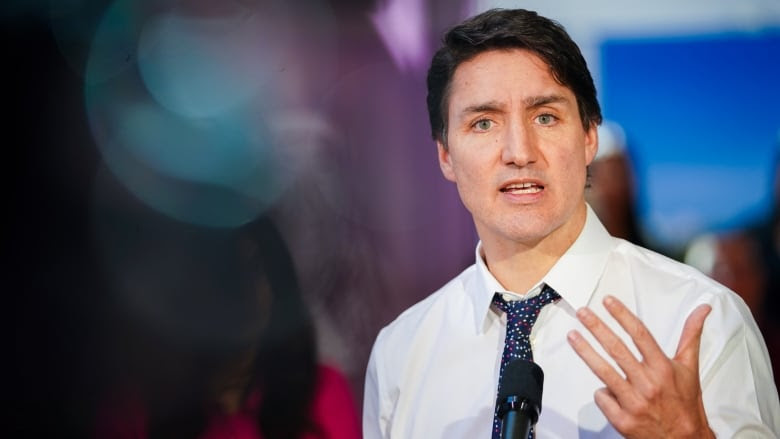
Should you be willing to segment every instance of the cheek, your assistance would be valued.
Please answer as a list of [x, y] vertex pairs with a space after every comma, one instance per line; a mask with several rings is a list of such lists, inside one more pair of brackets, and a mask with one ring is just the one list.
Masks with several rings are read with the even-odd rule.
[[587, 165], [585, 155], [580, 151], [563, 151], [554, 158], [562, 164], [561, 169], [567, 175], [571, 178], [579, 178], [580, 176], [585, 174]]
[[478, 173], [474, 173], [472, 169], [461, 167], [454, 167], [453, 171], [456, 185], [462, 197], [474, 192], [479, 183], [478, 182]]
[[485, 168], [478, 163], [474, 157], [458, 157], [459, 160], [453, 160], [452, 164], [452, 169], [455, 183], [462, 200], [467, 204], [472, 204], [482, 198], [480, 195], [489, 185], [487, 179], [488, 173]]
[[[560, 173], [558, 177], [560, 181], [565, 182], [565, 190], [568, 192], [567, 197], [576, 194], [572, 191], [584, 191], [587, 177], [587, 169], [584, 159], [575, 155], [570, 155], [567, 157], [557, 157], [564, 165], [559, 168]], [[577, 157], [577, 159], [572, 158]]]
[[484, 168], [484, 157], [473, 152], [477, 150], [471, 145], [458, 144], [458, 150], [450, 149], [450, 161], [452, 172], [457, 181], [473, 181], [479, 177], [483, 172]]

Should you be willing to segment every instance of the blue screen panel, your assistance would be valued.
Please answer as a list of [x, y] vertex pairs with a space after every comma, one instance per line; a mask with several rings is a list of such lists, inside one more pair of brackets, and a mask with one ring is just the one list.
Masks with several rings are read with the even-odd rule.
[[660, 247], [679, 248], [698, 233], [745, 226], [761, 220], [771, 209], [775, 159], [780, 133], [780, 29], [751, 34], [723, 34], [703, 36], [647, 39], [609, 39], [601, 45], [602, 74], [601, 99], [605, 117], [619, 123], [624, 128], [638, 181], [637, 198], [640, 221], [646, 236]]

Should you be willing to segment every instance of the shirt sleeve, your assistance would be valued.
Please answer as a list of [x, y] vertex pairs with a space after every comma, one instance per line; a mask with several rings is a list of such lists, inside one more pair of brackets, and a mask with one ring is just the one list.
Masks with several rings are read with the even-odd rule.
[[710, 425], [718, 437], [747, 437], [776, 438], [780, 431], [780, 405], [767, 350], [759, 330], [748, 309], [737, 297], [725, 296], [714, 302], [712, 312], [706, 321], [700, 356], [701, 381], [704, 403]]
[[383, 377], [381, 365], [379, 358], [379, 351], [381, 342], [379, 336], [371, 352], [367, 369], [364, 389], [363, 412], [363, 439], [380, 439], [389, 438], [387, 415], [382, 412], [383, 402], [386, 397], [381, 382]]

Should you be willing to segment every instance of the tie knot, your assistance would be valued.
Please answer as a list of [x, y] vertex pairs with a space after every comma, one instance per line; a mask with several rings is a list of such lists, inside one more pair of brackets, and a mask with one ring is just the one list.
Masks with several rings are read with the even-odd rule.
[[533, 323], [543, 307], [560, 299], [560, 295], [550, 287], [545, 284], [541, 293], [536, 296], [527, 299], [515, 301], [505, 301], [500, 293], [494, 293], [493, 303], [501, 310], [507, 314], [508, 321], [513, 322], [519, 320], [523, 320], [533, 325]]

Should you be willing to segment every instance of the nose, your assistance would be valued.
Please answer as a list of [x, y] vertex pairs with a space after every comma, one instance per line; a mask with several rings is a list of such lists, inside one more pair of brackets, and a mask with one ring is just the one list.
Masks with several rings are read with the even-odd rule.
[[521, 123], [514, 123], [507, 129], [502, 152], [502, 157], [503, 163], [520, 167], [526, 166], [537, 161], [539, 152], [537, 141], [536, 137], [531, 129]]

